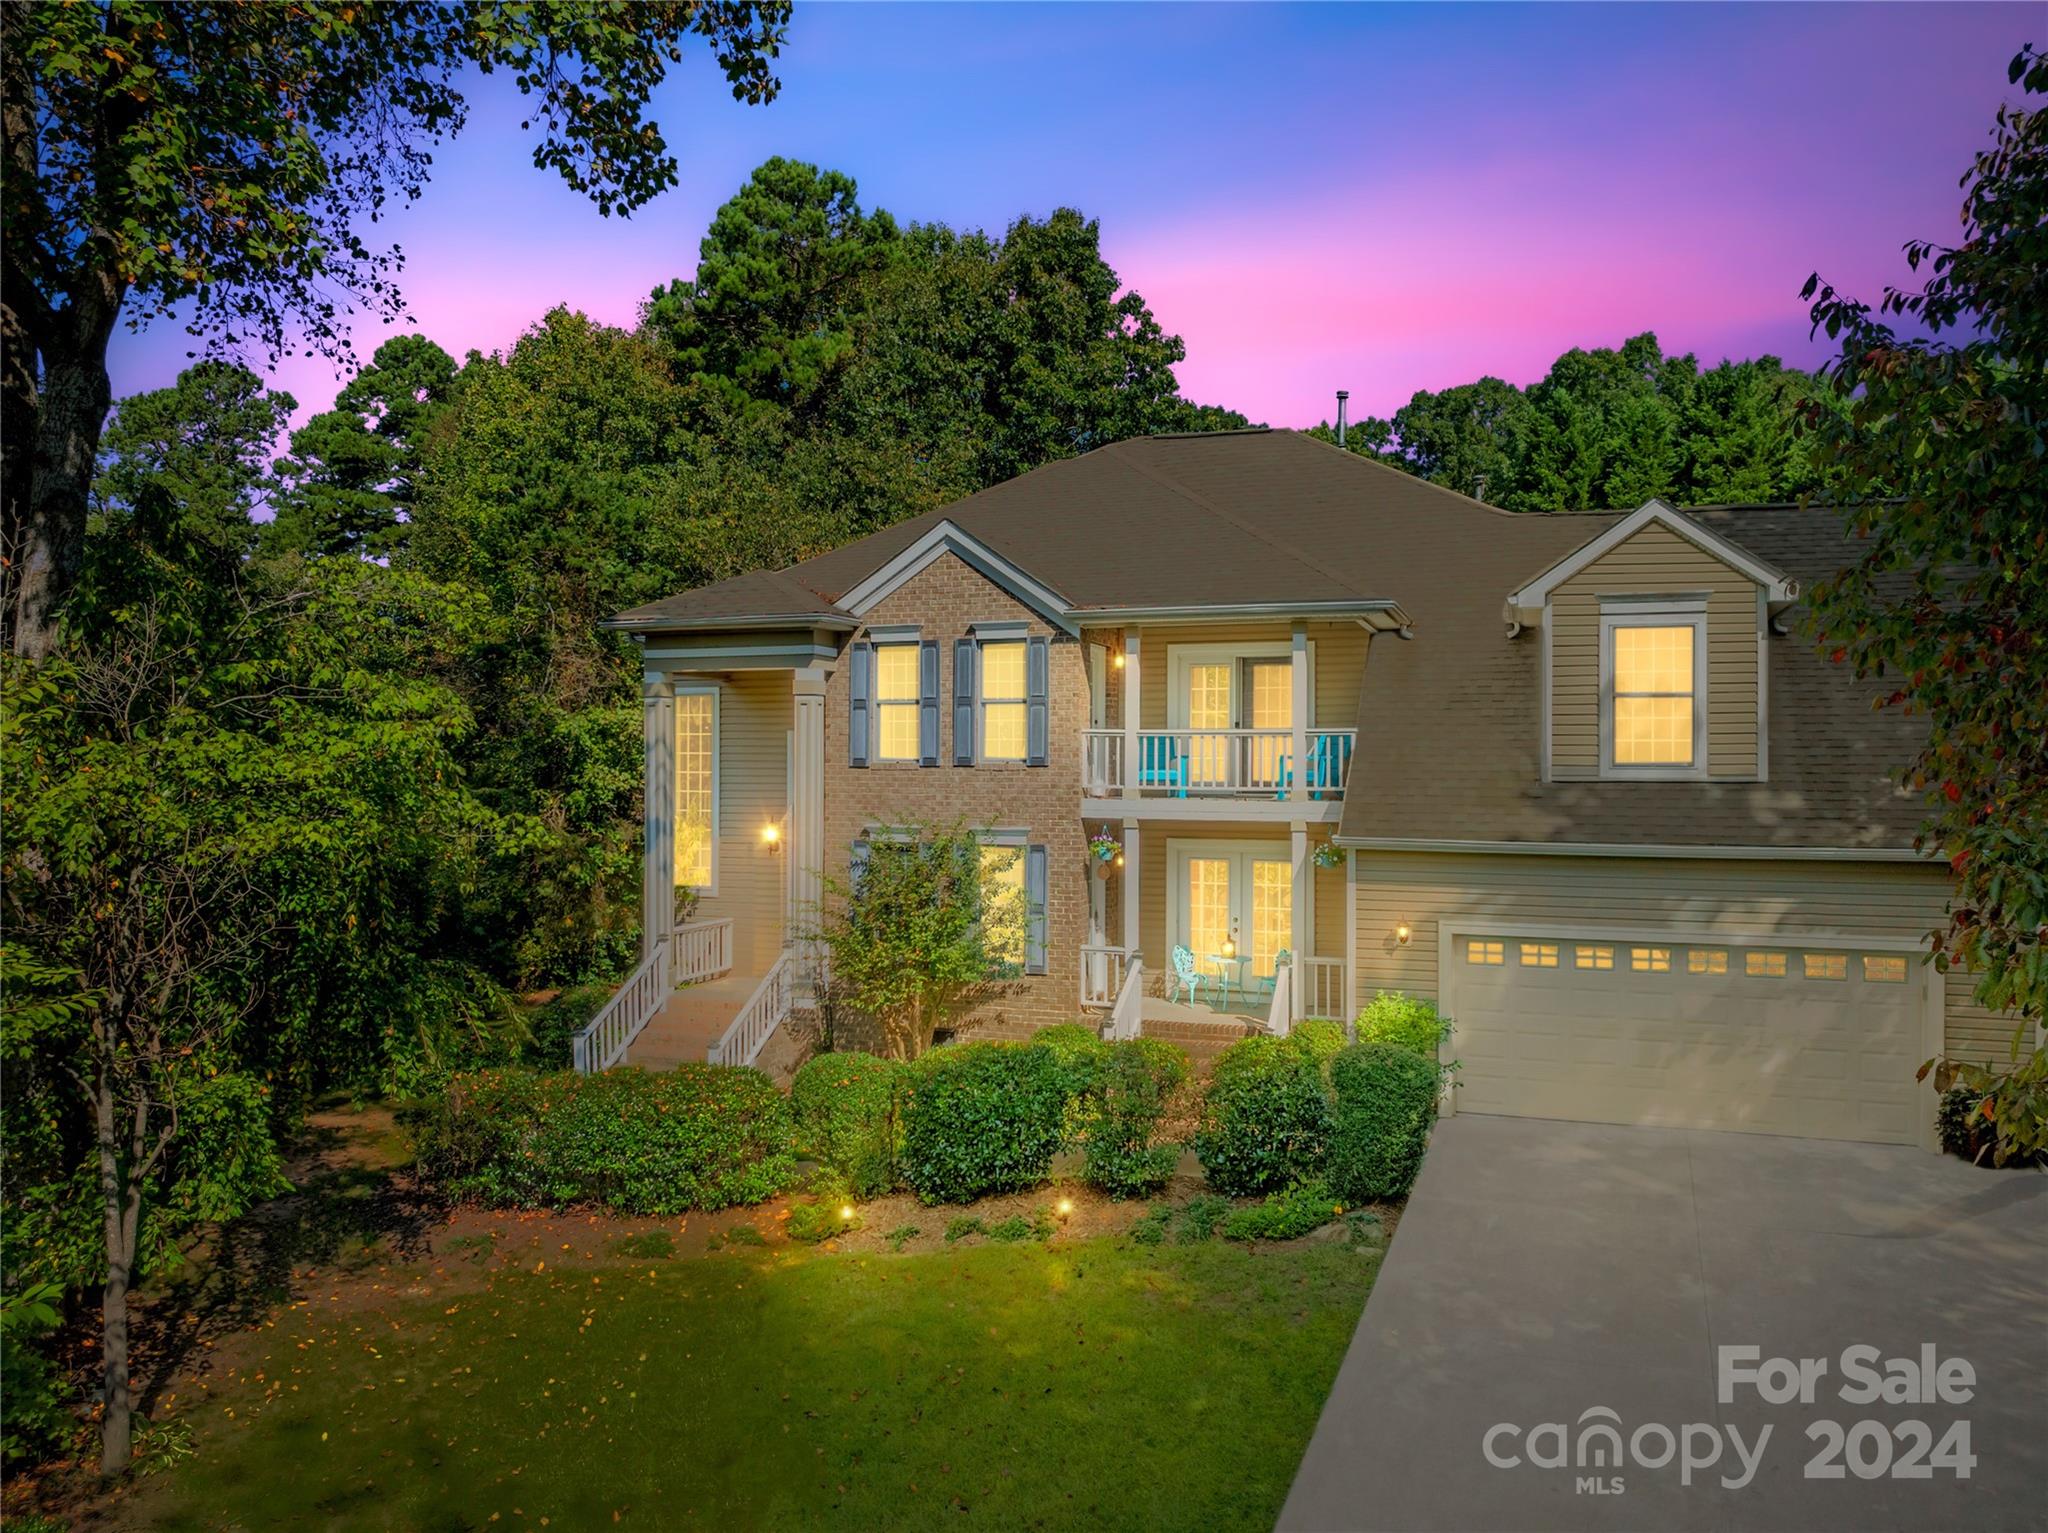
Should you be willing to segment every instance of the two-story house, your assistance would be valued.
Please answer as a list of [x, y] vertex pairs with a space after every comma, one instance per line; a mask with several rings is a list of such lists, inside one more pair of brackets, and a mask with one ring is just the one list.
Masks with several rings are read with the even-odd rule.
[[[905, 824], [967, 824], [982, 836], [989, 877], [1016, 885], [1028, 910], [1009, 962], [1018, 977], [979, 1025], [999, 1036], [1090, 1015], [1112, 1033], [1351, 1016], [1382, 988], [1434, 997], [1456, 1021], [1457, 1104], [1468, 1110], [1931, 1144], [1932, 1096], [1913, 1071], [1940, 1048], [1990, 1057], [2010, 1031], [1919, 955], [1945, 904], [1944, 870], [1911, 847], [1920, 808], [1893, 780], [1917, 743], [1911, 722], [1870, 709], [1869, 690], [1791, 631], [1801, 586], [1851, 557], [1834, 515], [1775, 506], [1556, 516], [1509, 514], [1289, 431], [1244, 431], [1130, 440], [1049, 466], [785, 570], [754, 572], [617, 616], [645, 653], [647, 960], [578, 1046], [582, 1067], [690, 1056], [745, 1062], [805, 998], [814, 960], [799, 939], [832, 879]], [[696, 892], [688, 922], [674, 922], [676, 886]]]

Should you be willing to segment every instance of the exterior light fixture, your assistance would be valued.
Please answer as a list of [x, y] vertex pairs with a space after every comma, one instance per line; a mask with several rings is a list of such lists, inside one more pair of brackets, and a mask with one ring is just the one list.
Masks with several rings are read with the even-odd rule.
[[840, 1216], [843, 1222], [849, 1222], [853, 1219], [855, 1211], [851, 1205], [843, 1205], [840, 1211]]
[[1124, 654], [1119, 652], [1113, 655], [1112, 662], [1114, 668], [1119, 669], [1123, 669], [1126, 664], [1126, 658]]
[[1119, 851], [1114, 860], [1114, 866], [1121, 868], [1124, 864], [1125, 860], [1123, 854]]
[[779, 825], [774, 822], [769, 822], [762, 827], [761, 834], [762, 845], [772, 850], [778, 846], [781, 838]]
[[1405, 946], [1409, 943], [1412, 935], [1411, 927], [1407, 923], [1403, 922], [1396, 925], [1394, 933], [1397, 944]]
[[1062, 1197], [1059, 1201], [1056, 1209], [1062, 1218], [1072, 1215], [1074, 1205], [1071, 1199]]

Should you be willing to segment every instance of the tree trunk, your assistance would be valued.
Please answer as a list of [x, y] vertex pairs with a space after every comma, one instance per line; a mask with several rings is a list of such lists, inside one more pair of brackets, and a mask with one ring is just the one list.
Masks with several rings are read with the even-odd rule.
[[18, 655], [40, 659], [54, 647], [58, 609], [76, 582], [82, 558], [90, 488], [100, 438], [111, 403], [111, 388], [105, 362], [113, 311], [109, 309], [105, 323], [93, 325], [78, 353], [53, 359], [45, 353], [25, 511], [7, 531], [13, 649]]
[[98, 1080], [96, 1100], [100, 1186], [103, 1200], [106, 1273], [103, 1291], [102, 1342], [103, 1360], [101, 1475], [110, 1476], [124, 1472], [131, 1458], [133, 1405], [129, 1374], [129, 1291], [135, 1263], [141, 1196], [139, 1181], [122, 1175], [115, 1117], [116, 1106], [110, 1069], [103, 1063]]

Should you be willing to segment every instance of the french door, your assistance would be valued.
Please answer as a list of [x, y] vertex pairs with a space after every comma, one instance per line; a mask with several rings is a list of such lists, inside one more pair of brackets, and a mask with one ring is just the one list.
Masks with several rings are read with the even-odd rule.
[[[1264, 982], [1274, 974], [1276, 955], [1290, 946], [1292, 927], [1292, 873], [1287, 844], [1210, 846], [1192, 842], [1171, 849], [1175, 929], [1173, 941], [1190, 949], [1205, 972], [1215, 972], [1211, 958], [1229, 953], [1250, 959], [1242, 974]], [[1234, 964], [1229, 971], [1233, 980], [1240, 975]]]
[[[1213, 658], [1188, 656], [1181, 661], [1173, 705], [1177, 727], [1188, 729], [1188, 778], [1190, 787], [1225, 788], [1278, 787], [1293, 721], [1292, 662], [1288, 657], [1220, 655]], [[1244, 734], [1250, 731], [1271, 731], [1266, 734]]]

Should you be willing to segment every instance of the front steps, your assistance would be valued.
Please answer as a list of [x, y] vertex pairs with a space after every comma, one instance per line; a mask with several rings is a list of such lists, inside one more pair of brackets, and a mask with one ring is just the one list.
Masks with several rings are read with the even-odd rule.
[[669, 1070], [682, 1063], [705, 1063], [708, 1049], [720, 1039], [760, 983], [761, 975], [727, 975], [676, 990], [629, 1045], [623, 1064], [655, 1070]]
[[1233, 1043], [1264, 1031], [1261, 1027], [1245, 1019], [1218, 1015], [1212, 1020], [1169, 1017], [1145, 1017], [1141, 1023], [1141, 1035], [1174, 1043], [1187, 1053], [1191, 1066], [1199, 1073], [1204, 1073], [1215, 1058]]

